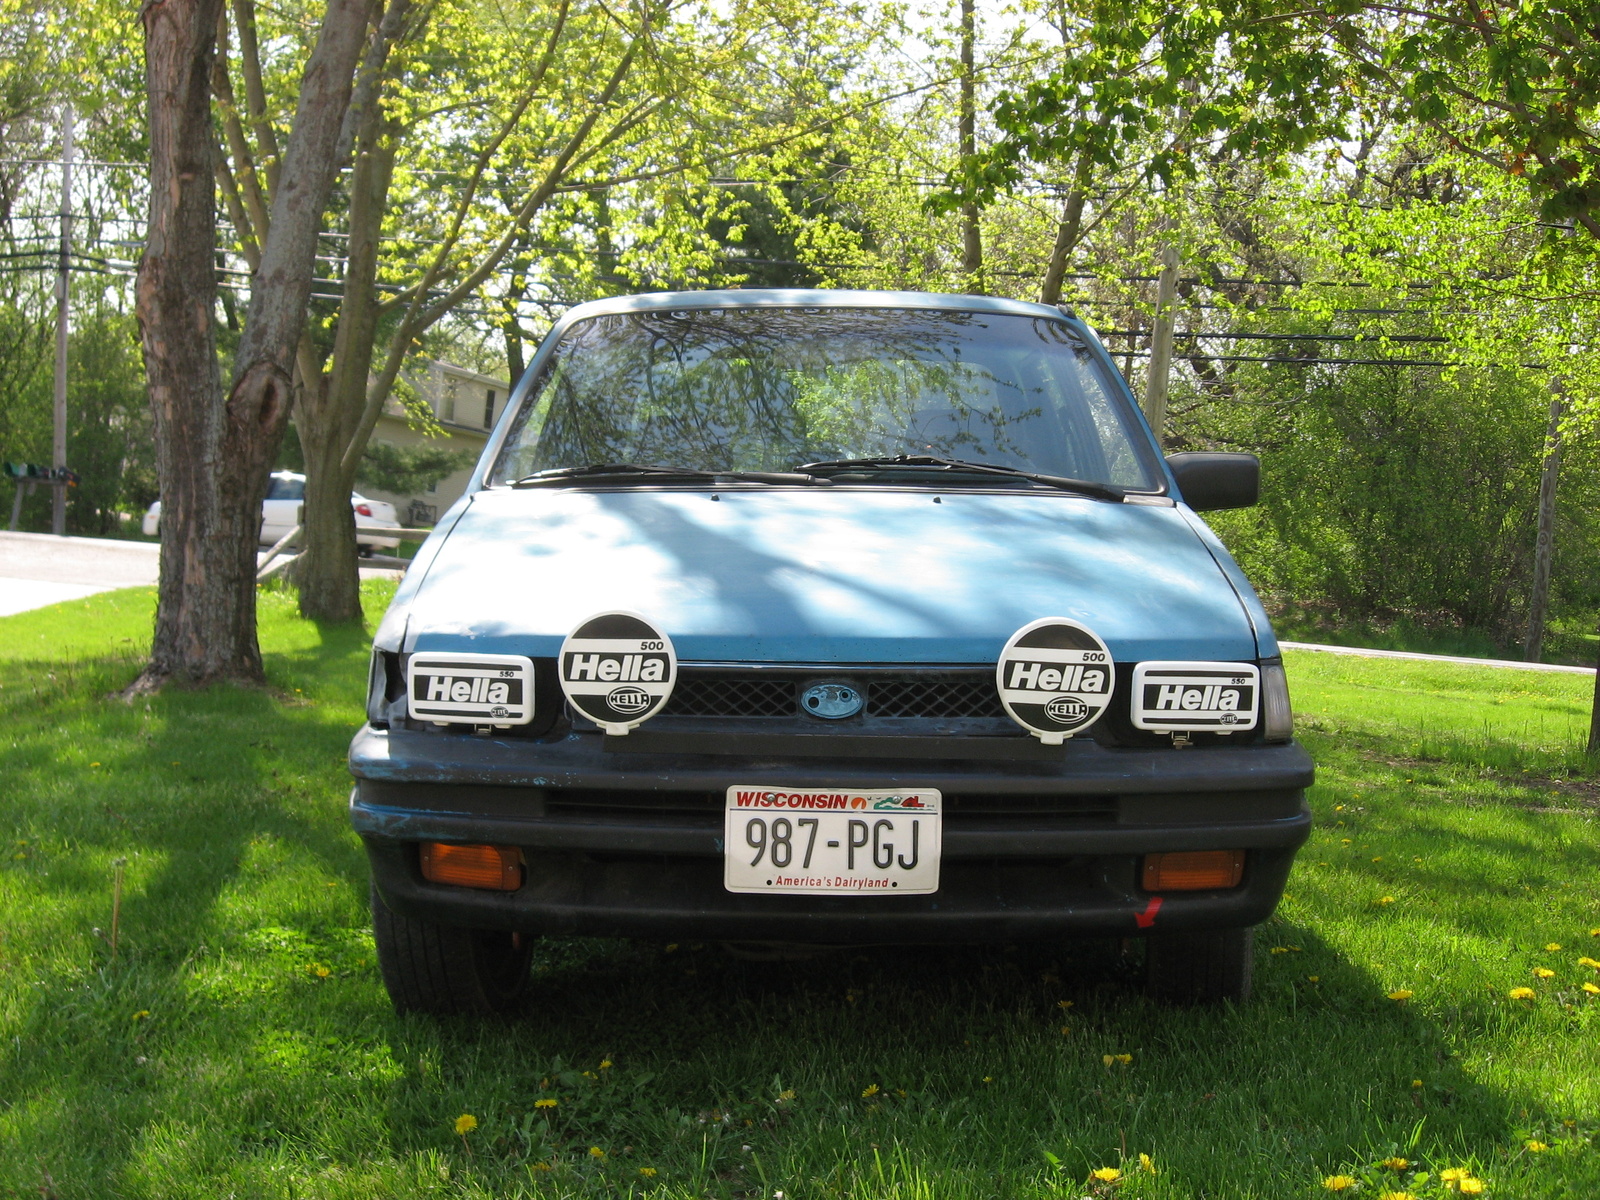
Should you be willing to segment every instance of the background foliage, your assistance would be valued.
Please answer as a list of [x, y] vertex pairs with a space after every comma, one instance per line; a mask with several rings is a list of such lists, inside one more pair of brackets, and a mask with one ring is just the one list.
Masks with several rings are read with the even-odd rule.
[[[426, 354], [517, 375], [544, 328], [573, 302], [622, 291], [715, 286], [841, 286], [960, 290], [1071, 302], [1099, 329], [1137, 391], [1144, 387], [1160, 247], [1175, 245], [1181, 260], [1169, 446], [1251, 449], [1264, 456], [1268, 492], [1261, 508], [1215, 522], [1294, 632], [1510, 652], [1524, 634], [1550, 390], [1567, 396], [1548, 657], [1592, 659], [1600, 597], [1594, 422], [1600, 379], [1595, 333], [1594, 64], [1572, 32], [1594, 27], [1600, 4], [1387, 7], [1350, 1], [1316, 10], [1262, 0], [1179, 7], [1040, 0], [978, 7], [972, 50], [978, 152], [958, 153], [962, 31], [954, 3], [914, 12], [881, 2], [570, 5], [570, 34], [543, 77], [531, 48], [553, 33], [557, 7], [429, 0], [391, 57], [375, 151], [392, 159], [372, 277], [378, 299], [365, 366]], [[123, 5], [0, 0], [0, 459], [46, 456], [60, 102], [76, 103], [81, 156], [74, 209], [73, 463], [86, 477], [70, 512], [75, 532], [110, 533], [154, 493], [126, 301], [140, 233], [143, 142], [137, 28]], [[260, 9], [261, 113], [235, 110], [242, 147], [270, 147], [259, 131], [286, 128], [315, 2]], [[347, 312], [354, 197], [346, 173], [328, 217], [307, 362], [327, 371]], [[221, 267], [224, 353], [237, 335], [249, 275], [245, 175], [235, 172], [236, 205], [219, 196], [230, 251]], [[607, 130], [583, 160], [553, 176], [549, 164], [589, 105]], [[407, 332], [404, 315], [475, 279], [457, 304]], [[599, 92], [630, 46], [638, 47], [622, 84], [602, 105]], [[974, 270], [962, 256], [973, 201], [981, 252]], [[520, 206], [550, 179], [554, 188], [519, 222]], [[26, 527], [43, 527], [43, 496], [25, 511]], [[363, 479], [400, 468], [366, 456]], [[249, 64], [229, 41], [234, 78]]]

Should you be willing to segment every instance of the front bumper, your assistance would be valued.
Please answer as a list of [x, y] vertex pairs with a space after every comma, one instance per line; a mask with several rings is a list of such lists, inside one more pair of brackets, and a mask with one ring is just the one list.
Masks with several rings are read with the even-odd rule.
[[[1302, 793], [1312, 780], [1311, 761], [1299, 745], [1122, 751], [1075, 740], [1051, 758], [963, 760], [762, 758], [614, 751], [598, 735], [572, 734], [542, 742], [366, 728], [352, 744], [351, 821], [366, 843], [375, 881], [391, 909], [414, 916], [461, 926], [594, 935], [830, 942], [962, 942], [1072, 935], [1129, 936], [1167, 929], [1240, 927], [1258, 923], [1272, 913], [1311, 822]], [[722, 886], [722, 796], [731, 784], [876, 788], [937, 786], [948, 798], [940, 891], [926, 896], [765, 896], [728, 893]], [[431, 883], [421, 877], [415, 843], [427, 840], [517, 845], [525, 852], [528, 881], [515, 893], [488, 892]], [[1139, 888], [1139, 861], [1146, 852], [1237, 848], [1248, 851], [1244, 880], [1233, 890], [1153, 896]]]

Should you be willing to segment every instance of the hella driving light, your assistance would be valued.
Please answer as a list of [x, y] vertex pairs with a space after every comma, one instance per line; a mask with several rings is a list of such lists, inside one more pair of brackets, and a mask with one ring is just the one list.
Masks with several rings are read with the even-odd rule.
[[505, 727], [531, 722], [534, 713], [533, 662], [525, 656], [445, 652], [413, 653], [407, 668], [407, 692], [409, 712], [414, 719], [439, 724], [463, 724]]

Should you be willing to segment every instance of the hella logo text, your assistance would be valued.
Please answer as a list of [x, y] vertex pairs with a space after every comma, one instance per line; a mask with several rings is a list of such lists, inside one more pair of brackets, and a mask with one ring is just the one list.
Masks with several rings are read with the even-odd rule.
[[495, 704], [520, 703], [520, 694], [513, 696], [513, 681], [496, 680], [483, 677], [458, 678], [447, 675], [416, 675], [413, 681], [413, 697], [419, 701], [473, 704]]
[[1006, 663], [1005, 688], [1015, 690], [1033, 690], [1055, 692], [1104, 693], [1109, 690], [1109, 670], [1101, 666], [1011, 660]]
[[668, 657], [662, 654], [624, 654], [568, 652], [563, 661], [563, 676], [566, 681], [623, 682], [665, 682], [669, 677]]

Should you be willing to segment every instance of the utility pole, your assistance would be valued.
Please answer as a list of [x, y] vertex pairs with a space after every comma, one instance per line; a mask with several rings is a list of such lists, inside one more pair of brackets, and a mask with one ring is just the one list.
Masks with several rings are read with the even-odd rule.
[[[975, 40], [975, 21], [974, 0], [962, 0], [960, 14], [960, 85], [958, 123], [958, 151], [964, 161], [970, 162], [976, 153], [975, 113], [976, 109], [974, 44]], [[963, 248], [962, 267], [965, 277], [963, 289], [981, 294], [985, 292], [979, 206], [970, 200], [961, 206], [961, 219]]]
[[1176, 287], [1179, 260], [1176, 247], [1168, 245], [1161, 248], [1160, 257], [1162, 268], [1158, 282], [1157, 310], [1155, 315], [1149, 364], [1143, 406], [1148, 421], [1160, 445], [1164, 446], [1170, 366], [1173, 346]]
[[[63, 104], [62, 121], [62, 170], [59, 249], [56, 291], [57, 307], [56, 352], [54, 382], [53, 445], [52, 465], [59, 472], [64, 473], [67, 465], [67, 409], [66, 398], [70, 289], [71, 222], [72, 218], [71, 175], [73, 160], [74, 113], [71, 104]], [[66, 535], [67, 486], [63, 473], [52, 481], [53, 504], [52, 531], [55, 535]]]
[[1556, 493], [1562, 449], [1562, 421], [1566, 402], [1564, 380], [1558, 376], [1551, 380], [1552, 395], [1538, 500], [1537, 529], [1534, 557], [1534, 570], [1530, 597], [1525, 644], [1525, 661], [1539, 662], [1545, 628], [1552, 559]]

